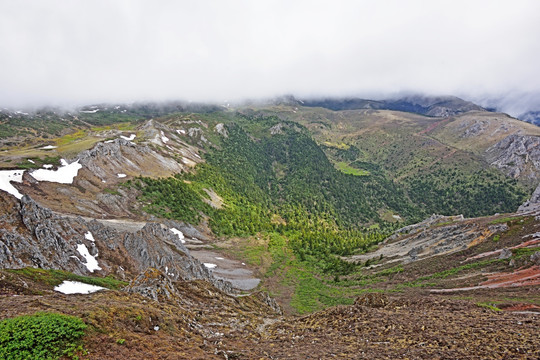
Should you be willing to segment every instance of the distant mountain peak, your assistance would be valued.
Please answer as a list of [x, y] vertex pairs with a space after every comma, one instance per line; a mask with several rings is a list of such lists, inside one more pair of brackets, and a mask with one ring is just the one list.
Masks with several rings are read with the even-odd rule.
[[304, 105], [309, 106], [322, 107], [334, 110], [379, 109], [377, 110], [392, 110], [416, 113], [429, 116], [438, 117], [443, 117], [452, 116], [470, 111], [487, 111], [480, 106], [473, 103], [454, 96], [436, 96], [410, 95], [404, 97], [382, 100], [372, 100], [352, 97], [344, 98], [326, 98], [306, 100]]

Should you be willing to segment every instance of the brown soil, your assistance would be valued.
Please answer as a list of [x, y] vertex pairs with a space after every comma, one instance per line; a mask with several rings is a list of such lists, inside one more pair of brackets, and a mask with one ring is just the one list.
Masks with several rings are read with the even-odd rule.
[[[81, 354], [82, 359], [337, 359], [399, 359], [537, 359], [540, 355], [540, 313], [533, 312], [538, 306], [531, 304], [511, 307], [504, 312], [497, 312], [477, 305], [471, 301], [410, 292], [398, 297], [388, 297], [382, 294], [369, 294], [357, 300], [355, 305], [335, 307], [305, 316], [280, 316], [267, 307], [259, 293], [251, 296], [235, 297], [224, 294], [203, 281], [175, 282], [180, 298], [157, 302], [138, 295], [119, 291], [104, 291], [88, 295], [65, 295], [53, 292], [47, 286], [34, 284], [24, 279], [7, 279], [13, 286], [3, 286], [0, 298], [0, 319], [41, 311], [58, 312], [81, 317], [89, 326], [83, 344], [88, 354]], [[21, 284], [39, 288], [41, 295], [29, 294]]]

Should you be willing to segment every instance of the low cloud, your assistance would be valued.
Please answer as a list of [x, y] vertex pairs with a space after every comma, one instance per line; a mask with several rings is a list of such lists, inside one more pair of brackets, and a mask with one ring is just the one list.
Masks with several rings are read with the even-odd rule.
[[198, 101], [218, 101], [268, 97], [289, 93], [300, 96], [383, 95], [408, 91], [432, 94], [451, 94], [472, 98], [500, 98], [509, 94], [540, 93], [539, 59], [540, 1], [333, 1], [108, 1], [2, 1], [0, 5], [0, 106], [65, 105], [123, 101], [180, 99]]

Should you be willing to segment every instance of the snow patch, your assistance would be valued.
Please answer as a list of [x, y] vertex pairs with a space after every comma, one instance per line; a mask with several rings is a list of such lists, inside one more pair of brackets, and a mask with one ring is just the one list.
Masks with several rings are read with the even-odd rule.
[[102, 290], [105, 290], [105, 288], [100, 286], [92, 285], [75, 281], [69, 281], [65, 280], [59, 285], [54, 288], [55, 291], [60, 292], [64, 294], [87, 294], [95, 292]]
[[105, 141], [105, 143], [110, 143], [114, 142], [114, 139], [109, 140]]
[[66, 184], [73, 184], [73, 179], [77, 176], [78, 172], [82, 167], [78, 160], [70, 164], [69, 164], [63, 159], [61, 159], [62, 166], [57, 169], [58, 170], [40, 169], [36, 170], [30, 173], [30, 175], [39, 181], [46, 181], [59, 183]]
[[93, 242], [95, 242], [95, 240], [92, 233], [89, 230], [86, 234], [85, 232], [85, 239], [89, 240]]
[[14, 181], [22, 184], [22, 179], [24, 171], [22, 170], [4, 170], [0, 172], [0, 189], [5, 191], [14, 196], [18, 199], [21, 199], [23, 195], [9, 182]]
[[57, 147], [58, 146], [49, 145], [39, 148], [45, 150], [56, 149]]
[[48, 169], [54, 168], [53, 167], [53, 165], [51, 164], [45, 164], [44, 163], [43, 168]]
[[224, 260], [224, 258], [222, 257], [215, 257], [216, 260]]
[[171, 228], [170, 231], [174, 233], [174, 234], [178, 236], [178, 237], [182, 243], [185, 243], [184, 236], [184, 234], [179, 230], [175, 228]]
[[120, 174], [117, 174], [118, 178], [124, 178], [128, 175], [122, 173], [118, 173]]
[[183, 129], [179, 129], [181, 130], [176, 130], [177, 133], [183, 135], [187, 134], [185, 133], [187, 132]]
[[128, 137], [121, 135], [120, 137], [125, 140], [130, 141], [132, 141], [136, 136], [136, 134], [132, 134]]
[[32, 160], [30, 159], [26, 159], [29, 160], [27, 161], [33, 164], [34, 164], [36, 163]]
[[397, 215], [392, 215], [393, 218], [397, 220], [401, 220], [402, 219], [401, 216]]
[[86, 263], [85, 265], [90, 272], [94, 272], [96, 270], [101, 270], [96, 259], [97, 255], [96, 253], [96, 256], [92, 256], [89, 252], [87, 247], [83, 244], [78, 244], [77, 247], [77, 251], [86, 259]]
[[96, 109], [92, 110], [81, 110], [78, 112], [83, 113], [89, 113], [89, 114], [98, 112], [101, 109]]
[[209, 269], [213, 269], [217, 267], [217, 265], [212, 263], [203, 263], [204, 266]]
[[169, 140], [169, 138], [165, 136], [163, 131], [161, 131], [161, 141], [162, 139], [163, 143], [167, 143]]

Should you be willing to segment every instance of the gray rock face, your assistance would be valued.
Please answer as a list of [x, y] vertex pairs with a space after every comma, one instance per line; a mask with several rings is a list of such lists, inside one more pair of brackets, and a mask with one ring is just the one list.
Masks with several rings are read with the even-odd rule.
[[152, 168], [157, 166], [161, 169], [174, 173], [182, 171], [182, 166], [178, 164], [175, 160], [165, 157], [146, 146], [133, 143], [124, 139], [119, 138], [109, 143], [105, 142], [98, 143], [94, 148], [84, 151], [79, 154], [80, 163], [98, 177], [104, 179], [108, 177], [115, 177], [119, 173], [133, 173], [145, 175], [145, 169], [148, 167]]
[[[101, 270], [96, 271], [100, 276], [115, 273], [124, 276], [134, 276], [143, 272], [150, 268], [157, 268], [173, 280], [190, 280], [199, 279], [206, 280], [225, 292], [232, 292], [232, 287], [230, 283], [216, 278], [197, 260], [193, 258], [178, 238], [167, 227], [157, 223], [148, 223], [142, 229], [135, 232], [118, 231], [97, 221], [86, 221], [81, 218], [62, 217], [39, 205], [28, 196], [24, 196], [20, 202], [3, 191], [0, 195], [0, 209], [3, 213], [0, 217], [0, 268], [37, 267], [47, 269], [60, 269], [83, 275], [91, 275], [92, 271], [87, 266], [88, 260], [80, 250], [82, 246], [87, 249], [90, 256], [95, 257]], [[88, 232], [94, 239], [89, 239]]]
[[518, 212], [522, 213], [525, 212], [531, 212], [540, 211], [540, 184], [533, 193], [530, 199], [528, 200], [524, 203], [518, 208]]
[[499, 259], [507, 259], [513, 256], [511, 250], [504, 248], [501, 252], [499, 256]]
[[406, 263], [444, 254], [449, 254], [466, 249], [472, 244], [483, 241], [495, 233], [509, 229], [505, 224], [498, 224], [487, 227], [475, 221], [466, 220], [461, 216], [455, 216], [449, 217], [437, 215], [434, 215], [420, 223], [404, 227], [385, 240], [377, 250], [369, 253], [349, 256], [346, 261], [362, 262], [385, 257], [387, 263], [396, 262]]
[[396, 232], [383, 242], [390, 242], [405, 234], [407, 234], [419, 232], [434, 225], [438, 223], [462, 221], [464, 219], [463, 215], [452, 216], [448, 216], [433, 214], [433, 215], [419, 223], [409, 225], [401, 228], [395, 231]]
[[265, 292], [258, 292], [253, 295], [258, 298], [272, 310], [276, 313], [280, 315], [284, 314], [281, 308], [278, 303]]
[[53, 214], [50, 210], [42, 208], [27, 196], [23, 197], [19, 204], [15, 199], [4, 196], [6, 210], [11, 214], [10, 218], [2, 222], [0, 233], [0, 267], [5, 268], [19, 268], [27, 266], [46, 268], [63, 269], [78, 274], [88, 274], [87, 269], [81, 259], [81, 255], [76, 249], [78, 243], [85, 243], [84, 235], [74, 230], [69, 222]]
[[508, 136], [486, 150], [486, 157], [489, 163], [513, 178], [519, 178], [527, 180], [535, 185], [540, 177], [540, 137], [536, 136], [514, 134]]
[[536, 251], [535, 253], [530, 256], [530, 261], [537, 265], [540, 265], [540, 251]]
[[180, 295], [169, 277], [162, 272], [154, 268], [149, 268], [143, 273], [142, 273], [127, 286], [124, 290], [130, 293], [137, 293], [156, 301], [171, 300], [175, 297], [179, 299]]

